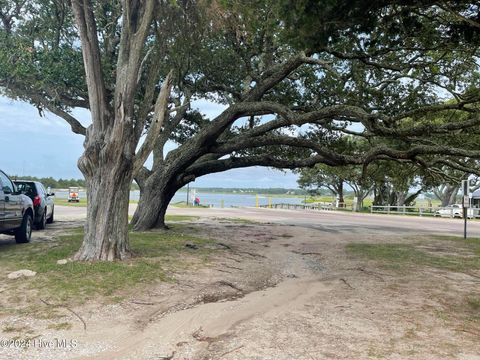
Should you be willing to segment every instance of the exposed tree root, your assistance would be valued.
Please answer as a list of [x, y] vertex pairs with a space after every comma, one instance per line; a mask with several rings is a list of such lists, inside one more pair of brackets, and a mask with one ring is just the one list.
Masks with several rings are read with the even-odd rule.
[[64, 308], [70, 312], [74, 315], [83, 323], [84, 331], [86, 331], [87, 327], [86, 323], [82, 317], [77, 313], [73, 310], [67, 306], [62, 304], [53, 304], [49, 303], [43, 299], [40, 298], [40, 301], [44, 303], [45, 305], [53, 307], [60, 307]]
[[339, 279], [346, 284], [349, 288], [354, 289], [355, 289], [354, 287], [349, 284], [346, 280], [347, 279], [341, 278]]

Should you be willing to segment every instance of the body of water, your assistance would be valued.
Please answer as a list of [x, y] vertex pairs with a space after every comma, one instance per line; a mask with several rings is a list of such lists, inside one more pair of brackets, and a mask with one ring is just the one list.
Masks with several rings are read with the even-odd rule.
[[[221, 208], [223, 200], [223, 207], [242, 206], [256, 206], [256, 196], [251, 194], [226, 194], [218, 193], [196, 192], [196, 196], [200, 199], [200, 204], [204, 205], [208, 205]], [[303, 199], [298, 197], [279, 197], [264, 195], [259, 195], [259, 205], [267, 205], [270, 197], [272, 204], [279, 203], [301, 204]], [[187, 201], [187, 192], [177, 192], [170, 203], [183, 202]], [[190, 193], [190, 203], [194, 200], [192, 190]]]
[[[229, 194], [200, 192], [196, 192], [196, 197], [200, 198], [200, 204], [216, 207], [221, 207], [223, 202], [223, 207], [242, 206], [256, 206], [256, 196], [251, 194]], [[275, 197], [275, 195], [270, 196], [266, 195], [259, 195], [259, 205], [267, 205], [270, 197], [272, 204], [279, 203], [302, 204], [303, 197]], [[178, 191], [172, 199], [171, 203], [183, 202], [187, 201], [187, 193]], [[68, 199], [68, 191], [55, 191], [55, 196], [60, 199]], [[138, 190], [130, 191], [130, 199], [138, 201], [140, 193]], [[83, 190], [78, 193], [82, 199], [86, 198], [86, 194]], [[191, 189], [189, 202], [192, 203], [194, 199], [193, 196], [194, 193]]]

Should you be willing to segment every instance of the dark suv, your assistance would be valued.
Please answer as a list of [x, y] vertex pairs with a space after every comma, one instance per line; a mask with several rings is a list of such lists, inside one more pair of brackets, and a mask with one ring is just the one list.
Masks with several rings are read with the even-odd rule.
[[42, 183], [37, 181], [19, 180], [14, 180], [17, 190], [29, 197], [33, 203], [35, 216], [34, 219], [34, 223], [37, 229], [45, 229], [47, 223], [53, 223], [54, 219], [54, 193], [51, 194], [46, 191]]
[[15, 235], [16, 243], [26, 243], [30, 241], [34, 214], [33, 204], [31, 199], [17, 190], [14, 184], [6, 174], [0, 170], [0, 233]]

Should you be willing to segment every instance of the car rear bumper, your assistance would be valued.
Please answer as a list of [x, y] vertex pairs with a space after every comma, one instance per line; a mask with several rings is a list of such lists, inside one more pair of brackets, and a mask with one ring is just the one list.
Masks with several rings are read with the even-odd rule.
[[35, 216], [34, 217], [34, 223], [40, 223], [42, 220], [44, 213], [44, 209], [40, 206], [35, 206], [34, 209]]

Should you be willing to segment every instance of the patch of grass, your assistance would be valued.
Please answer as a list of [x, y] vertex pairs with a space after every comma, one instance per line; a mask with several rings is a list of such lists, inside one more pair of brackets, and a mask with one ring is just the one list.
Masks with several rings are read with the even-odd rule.
[[242, 218], [238, 218], [232, 217], [230, 218], [214, 218], [214, 220], [219, 221], [226, 221], [235, 223], [246, 224], [260, 224], [262, 223], [254, 220]]
[[383, 354], [381, 350], [377, 348], [373, 345], [369, 347], [368, 352], [368, 356], [371, 358], [379, 358], [383, 357]]
[[208, 206], [204, 205], [199, 205], [193, 206], [192, 204], [188, 204], [184, 201], [179, 201], [181, 202], [172, 203], [171, 206], [178, 208], [208, 208]]
[[68, 322], [62, 322], [60, 323], [52, 324], [48, 325], [47, 329], [62, 330], [69, 330], [72, 328], [72, 324]]
[[68, 199], [61, 199], [55, 198], [55, 205], [68, 206], [81, 207], [85, 207], [87, 206], [87, 202], [86, 198], [80, 198], [80, 201], [78, 202], [68, 202]]
[[454, 301], [442, 301], [443, 305], [443, 310], [437, 309], [435, 313], [437, 317], [445, 322], [450, 322], [455, 320], [462, 325], [458, 328], [466, 330], [470, 329], [477, 332], [480, 321], [480, 298], [478, 293], [474, 293], [466, 296], [461, 296]]
[[450, 312], [450, 311], [441, 310], [437, 309], [435, 309], [434, 312], [438, 319], [442, 320], [443, 322], [447, 322], [451, 319]]
[[386, 267], [397, 269], [405, 269], [405, 267], [422, 266], [427, 266], [454, 271], [463, 272], [470, 270], [476, 270], [480, 269], [480, 257], [477, 253], [475, 256], [467, 257], [452, 255], [434, 255], [412, 245], [408, 244], [375, 244], [354, 243], [347, 245], [347, 251], [354, 255], [381, 262]]
[[[38, 272], [35, 277], [6, 281], [13, 292], [20, 284], [55, 302], [80, 303], [97, 296], [116, 297], [119, 291], [133, 291], [136, 285], [170, 280], [170, 271], [187, 267], [187, 255], [196, 256], [203, 262], [213, 250], [203, 246], [213, 241], [183, 234], [174, 226], [172, 230], [152, 232], [130, 232], [130, 245], [134, 255], [130, 260], [110, 262], [69, 262], [64, 265], [57, 265], [57, 260], [71, 258], [79, 248], [83, 238], [83, 229], [76, 229], [67, 235], [59, 237], [56, 241], [48, 243], [33, 243], [25, 245], [6, 245], [0, 247], [0, 270], [13, 271], [21, 269], [28, 269]], [[191, 250], [185, 247], [186, 242], [198, 245], [199, 250]]]
[[480, 298], [478, 297], [471, 297], [467, 299], [467, 303], [470, 309], [476, 312], [480, 312]]
[[478, 238], [470, 238], [464, 239], [463, 237], [459, 236], [436, 235], [435, 235], [430, 238], [437, 240], [451, 241], [464, 247], [471, 249], [476, 255], [480, 256], [480, 239]]
[[[200, 218], [199, 216], [179, 215], [166, 215], [165, 218], [165, 222], [174, 222], [191, 221], [195, 221], [199, 219]], [[133, 230], [133, 225], [131, 224], [130, 223], [133, 217], [134, 216], [129, 215], [128, 217], [129, 225], [129, 230]]]
[[[332, 196], [314, 196], [310, 197], [311, 196], [307, 197], [306, 202], [308, 204], [320, 202], [321, 203], [330, 203], [335, 204], [336, 199]], [[346, 207], [351, 209], [352, 206], [354, 201], [354, 196], [350, 196], [346, 195], [348, 196], [344, 196], [344, 204]], [[373, 199], [369, 198], [365, 198], [363, 202], [363, 207], [367, 207], [372, 205]]]
[[186, 221], [195, 221], [199, 219], [199, 217], [197, 216], [179, 215], [168, 215], [168, 213], [165, 217], [165, 221], [167, 222]]
[[172, 226], [170, 230], [167, 231], [163, 230], [152, 232], [132, 232], [130, 235], [130, 239], [132, 251], [138, 256], [148, 258], [166, 256], [173, 254], [182, 255], [179, 253], [187, 251], [184, 244], [189, 243], [197, 245], [201, 250], [205, 245], [214, 243], [213, 240], [195, 237], [190, 235], [183, 234], [181, 231], [182, 227]]
[[[60, 308], [56, 308], [43, 306], [39, 306], [39, 304], [32, 304], [24, 307], [14, 307], [10, 309], [10, 314], [20, 315], [28, 317], [30, 316], [37, 319], [50, 320], [59, 320], [65, 318], [64, 311]], [[76, 301], [72, 304], [80, 303], [80, 301]]]
[[9, 324], [7, 324], [2, 327], [2, 331], [6, 333], [16, 332], [17, 330], [18, 329], [14, 326]]
[[31, 330], [28, 326], [24, 325], [17, 325], [11, 324], [7, 324], [2, 327], [2, 331], [6, 333], [14, 333], [14, 332], [18, 333], [22, 333], [27, 332], [25, 333], [31, 332]]

